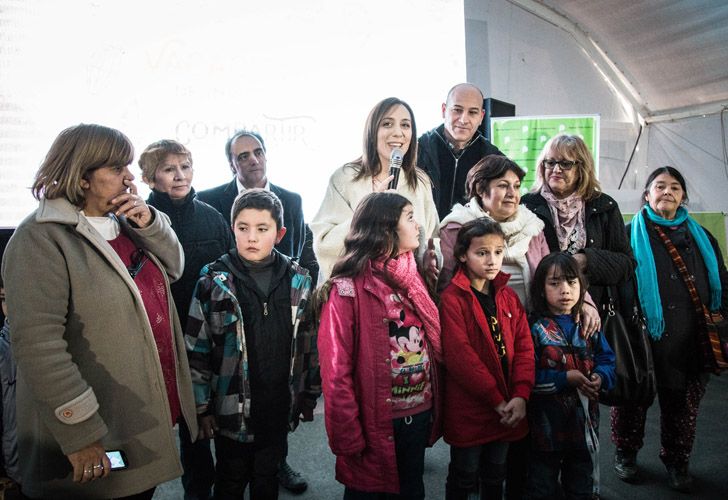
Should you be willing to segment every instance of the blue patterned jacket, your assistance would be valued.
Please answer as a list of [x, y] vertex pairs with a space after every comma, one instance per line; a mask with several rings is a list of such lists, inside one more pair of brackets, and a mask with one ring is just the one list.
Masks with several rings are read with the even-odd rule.
[[[568, 385], [566, 377], [567, 370], [577, 369], [587, 376], [597, 372], [602, 380], [601, 390], [610, 390], [615, 383], [615, 355], [600, 331], [588, 339], [584, 339], [580, 332], [580, 328], [569, 315], [559, 315], [554, 317], [543, 317], [533, 324], [531, 330], [535, 350], [536, 376], [527, 411], [533, 446], [540, 451], [565, 451], [586, 448], [585, 429], [585, 415], [575, 388]], [[589, 411], [592, 422], [597, 429], [599, 420], [598, 402], [589, 400]]]

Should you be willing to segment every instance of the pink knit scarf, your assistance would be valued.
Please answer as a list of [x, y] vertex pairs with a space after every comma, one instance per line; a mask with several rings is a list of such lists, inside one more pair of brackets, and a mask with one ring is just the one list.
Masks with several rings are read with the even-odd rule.
[[[414, 254], [410, 251], [386, 262], [386, 271], [392, 282], [397, 284], [397, 291], [404, 294], [409, 300], [423, 323], [425, 334], [432, 348], [435, 359], [439, 361], [442, 359], [442, 352], [440, 335], [441, 331], [438, 309], [429, 294], [426, 286], [417, 269], [417, 265]], [[374, 269], [383, 273], [384, 269], [385, 257], [370, 261]]]
[[585, 203], [582, 197], [574, 193], [565, 198], [561, 199], [557, 198], [550, 189], [548, 184], [544, 184], [541, 190], [541, 194], [547, 203], [553, 219], [561, 251], [569, 251], [570, 243], [574, 249], [570, 253], [583, 249], [586, 245], [585, 214]]

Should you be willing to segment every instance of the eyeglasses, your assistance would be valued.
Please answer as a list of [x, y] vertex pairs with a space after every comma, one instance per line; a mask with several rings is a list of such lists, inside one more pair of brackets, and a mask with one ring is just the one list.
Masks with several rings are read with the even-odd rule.
[[131, 262], [127, 269], [133, 279], [140, 273], [142, 269], [145, 264], [149, 259], [141, 248], [137, 248], [135, 252], [131, 255]]
[[569, 171], [575, 166], [581, 163], [580, 161], [559, 160], [551, 159], [543, 159], [542, 163], [544, 167], [551, 169], [558, 165], [562, 171]]

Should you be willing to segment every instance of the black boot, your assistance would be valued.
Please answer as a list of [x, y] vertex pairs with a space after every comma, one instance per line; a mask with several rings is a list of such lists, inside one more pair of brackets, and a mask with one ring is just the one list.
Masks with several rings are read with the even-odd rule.
[[280, 485], [293, 493], [298, 494], [303, 493], [307, 488], [307, 483], [300, 473], [292, 469], [285, 459], [281, 464], [277, 475]]
[[670, 488], [677, 491], [685, 493], [689, 493], [693, 482], [693, 478], [688, 471], [688, 464], [674, 465], [667, 465], [666, 467], [668, 474], [668, 483]]
[[481, 484], [481, 489], [480, 500], [502, 500], [503, 496], [503, 487], [502, 483], [497, 485], [493, 485]]

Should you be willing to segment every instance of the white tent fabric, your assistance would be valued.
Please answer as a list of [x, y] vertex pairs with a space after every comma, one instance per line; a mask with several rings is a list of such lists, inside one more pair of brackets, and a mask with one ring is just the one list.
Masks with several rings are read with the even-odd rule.
[[546, 0], [541, 2], [574, 22], [601, 48], [637, 91], [644, 109], [646, 118], [695, 109], [699, 106], [717, 106], [728, 101], [728, 3], [722, 0], [684, 0], [680, 1], [652, 0], [635, 1], [631, 0], [590, 1], [574, 0]]
[[[616, 198], [626, 212], [636, 209], [646, 176], [656, 167], [674, 165], [686, 175], [693, 210], [728, 211], [728, 168], [725, 149], [726, 130], [721, 124], [721, 109], [728, 122], [728, 3], [722, 0], [646, 1], [615, 0], [592, 2], [576, 0], [465, 0], [466, 52], [468, 79], [483, 88], [485, 94], [516, 105], [517, 115], [597, 114], [601, 115], [600, 180], [605, 190]], [[638, 136], [640, 124], [643, 128], [638, 146], [620, 190], [619, 185]]]

